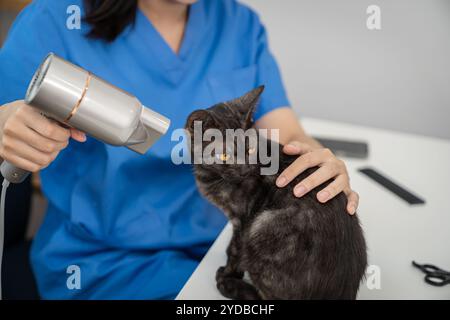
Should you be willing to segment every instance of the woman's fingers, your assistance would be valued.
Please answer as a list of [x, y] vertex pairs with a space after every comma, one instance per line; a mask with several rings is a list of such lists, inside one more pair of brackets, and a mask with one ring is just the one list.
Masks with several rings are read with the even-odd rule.
[[352, 215], [355, 214], [357, 208], [359, 204], [359, 194], [349, 188], [345, 190], [344, 191], [347, 197], [347, 212]]
[[13, 132], [10, 132], [9, 136], [18, 140], [25, 141], [32, 147], [44, 153], [52, 153], [56, 151], [59, 151], [65, 148], [68, 144], [68, 140], [61, 142], [56, 141], [45, 137], [41, 135], [36, 133], [35, 131], [28, 127], [23, 124], [19, 123]]
[[77, 129], [73, 128], [65, 128], [63, 127], [55, 121], [42, 116], [39, 112], [32, 108], [27, 106], [22, 109], [18, 111], [18, 117], [23, 116], [24, 124], [38, 133], [44, 137], [51, 139], [55, 141], [64, 143], [71, 137], [75, 140], [81, 142], [86, 142], [86, 135], [81, 131]]
[[313, 150], [308, 144], [299, 142], [297, 141], [291, 141], [283, 147], [283, 152], [289, 155], [297, 155], [304, 154]]
[[56, 122], [43, 116], [39, 112], [28, 106], [27, 107], [31, 109], [23, 108], [17, 111], [17, 117], [21, 119], [26, 126], [32, 129], [41, 135], [47, 138], [54, 140], [58, 142], [63, 142], [67, 141], [70, 137], [70, 130], [62, 127]]
[[42, 167], [47, 166], [50, 162], [54, 160], [59, 151], [60, 150], [56, 150], [52, 152], [46, 153], [38, 150], [29, 145], [22, 141], [11, 137], [4, 137], [3, 142], [3, 149], [8, 153], [12, 153], [14, 150], [15, 155], [22, 159], [27, 160], [36, 164]]
[[[300, 197], [320, 185], [336, 176], [337, 170], [331, 166], [322, 166], [317, 170], [299, 183], [294, 187], [294, 196]], [[329, 199], [330, 193], [331, 190], [325, 192], [320, 195], [319, 201], [324, 202]], [[337, 187], [341, 187], [342, 182], [338, 181]], [[341, 191], [345, 186], [343, 184]], [[321, 201], [322, 198], [325, 201]]]
[[70, 128], [70, 133], [72, 138], [77, 141], [80, 142], [85, 142], [87, 138], [86, 137], [85, 133], [81, 131], [74, 128]]
[[30, 172], [36, 172], [40, 170], [42, 168], [38, 164], [22, 158], [14, 154], [9, 153], [9, 154], [4, 153], [2, 149], [0, 147], [0, 154], [2, 158], [6, 161], [20, 168]]
[[328, 153], [331, 152], [327, 149], [322, 149], [318, 150], [315, 150], [305, 154], [296, 159], [292, 164], [281, 173], [276, 182], [277, 187], [284, 187], [289, 183], [297, 176], [307, 169], [312, 167], [317, 166], [327, 161], [328, 157]]
[[324, 203], [333, 198], [341, 192], [348, 188], [349, 184], [348, 178], [344, 175], [340, 174], [326, 187], [320, 191], [319, 191], [317, 195], [317, 199], [322, 203]]
[[38, 168], [42, 168], [47, 166], [51, 162], [55, 159], [59, 151], [55, 151], [50, 153], [45, 153], [38, 150], [34, 148], [22, 141], [14, 138], [8, 137], [4, 137], [2, 147], [4, 154], [5, 159], [9, 161], [12, 159], [21, 159], [21, 162], [28, 161], [27, 166], [31, 166], [30, 171], [32, 171]]

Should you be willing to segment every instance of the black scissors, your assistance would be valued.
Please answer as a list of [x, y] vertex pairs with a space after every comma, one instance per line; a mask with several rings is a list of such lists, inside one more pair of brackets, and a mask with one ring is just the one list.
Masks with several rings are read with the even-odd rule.
[[424, 265], [419, 264], [414, 261], [412, 261], [413, 266], [419, 269], [426, 274], [424, 278], [425, 282], [431, 285], [436, 286], [443, 286], [449, 284], [450, 284], [450, 272], [439, 268], [433, 265], [427, 264], [422, 264]]

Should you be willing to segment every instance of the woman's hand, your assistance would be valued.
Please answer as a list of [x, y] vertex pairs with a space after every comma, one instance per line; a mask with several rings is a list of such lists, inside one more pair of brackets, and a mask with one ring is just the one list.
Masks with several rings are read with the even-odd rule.
[[0, 157], [12, 164], [18, 167], [31, 172], [36, 172], [48, 166], [68, 144], [70, 137], [80, 142], [84, 142], [86, 138], [85, 134], [75, 129], [68, 129], [64, 128], [54, 121], [49, 119], [42, 115], [35, 109], [26, 105], [22, 99], [0, 107], [1, 113], [0, 118], [0, 130], [1, 134], [0, 149]]
[[318, 170], [297, 184], [294, 188], [294, 192], [295, 196], [300, 197], [330, 179], [335, 179], [329, 185], [317, 193], [317, 198], [322, 204], [331, 199], [341, 192], [344, 192], [347, 197], [347, 212], [352, 215], [355, 213], [358, 206], [359, 198], [358, 194], [351, 189], [349, 182], [349, 178], [346, 167], [343, 161], [338, 159], [330, 150], [325, 148], [319, 149], [314, 149], [307, 144], [296, 141], [292, 141], [284, 146], [283, 150], [286, 154], [293, 155], [301, 155], [292, 164], [281, 173], [276, 182], [278, 187], [284, 187], [296, 177], [307, 169], [312, 167], [319, 166]]

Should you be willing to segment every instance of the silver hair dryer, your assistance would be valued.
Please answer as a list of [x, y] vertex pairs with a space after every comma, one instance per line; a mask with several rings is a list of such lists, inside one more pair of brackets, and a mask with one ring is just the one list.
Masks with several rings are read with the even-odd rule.
[[[77, 66], [62, 59], [51, 52], [45, 59], [33, 77], [26, 93], [25, 102], [29, 105], [38, 109], [44, 115], [59, 122], [63, 125], [80, 130], [91, 136], [108, 144], [119, 146], [125, 146], [138, 153], [143, 154], [167, 131], [170, 124], [169, 119], [143, 106], [136, 97], [110, 84]], [[14, 166], [4, 160], [0, 167], [0, 171], [4, 178], [13, 183], [19, 183], [25, 180], [29, 172]]]

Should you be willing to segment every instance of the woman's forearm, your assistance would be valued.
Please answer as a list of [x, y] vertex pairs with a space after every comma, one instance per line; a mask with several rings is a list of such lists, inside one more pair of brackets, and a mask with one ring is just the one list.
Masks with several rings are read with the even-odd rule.
[[315, 139], [304, 132], [292, 132], [291, 135], [286, 143], [288, 143], [292, 141], [297, 141], [308, 144], [309, 145], [314, 149], [324, 148], [323, 147], [316, 139]]
[[279, 142], [284, 145], [290, 143], [288, 142], [297, 141], [308, 144], [313, 148], [322, 148], [319, 142], [307, 134], [300, 123], [296, 115], [291, 108], [287, 107], [277, 109], [269, 113], [256, 122], [255, 127], [257, 128], [273, 130], [274, 129], [279, 129]]

